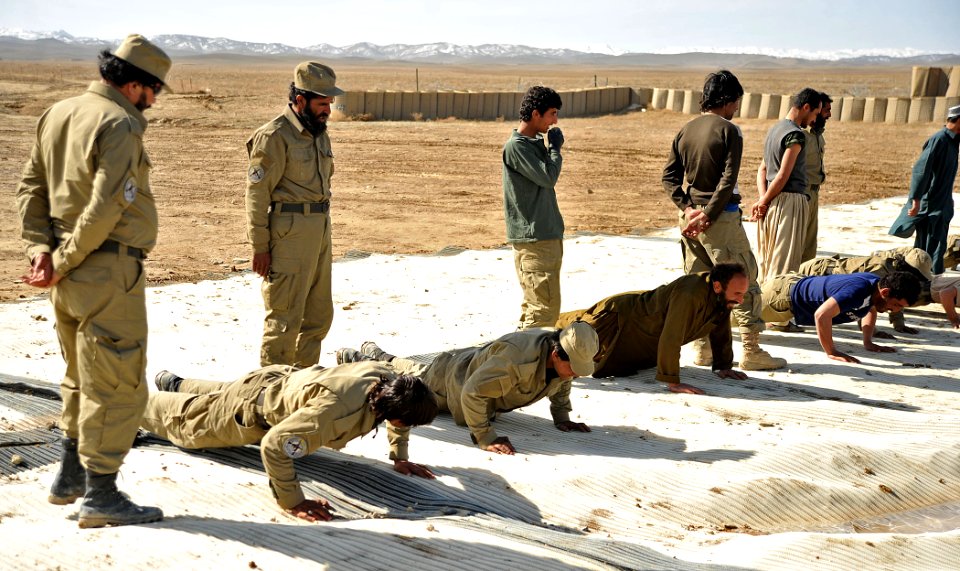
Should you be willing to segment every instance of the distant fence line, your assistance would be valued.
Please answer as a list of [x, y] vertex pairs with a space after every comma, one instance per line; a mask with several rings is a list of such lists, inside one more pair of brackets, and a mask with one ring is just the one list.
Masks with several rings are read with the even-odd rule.
[[[422, 91], [367, 91], [348, 93], [338, 96], [334, 108], [346, 116], [371, 120], [404, 121], [419, 119], [427, 120], [449, 118], [483, 120], [516, 120], [524, 92]], [[562, 117], [591, 117], [641, 108], [660, 109], [689, 114], [699, 114], [700, 91], [620, 86], [611, 86], [574, 90], [559, 91], [563, 104]], [[843, 122], [896, 123], [940, 122], [945, 120], [948, 107], [960, 104], [960, 96], [893, 97], [837, 97], [832, 104], [832, 116]], [[778, 119], [786, 116], [791, 104], [791, 95], [745, 93], [736, 116], [745, 118]]]

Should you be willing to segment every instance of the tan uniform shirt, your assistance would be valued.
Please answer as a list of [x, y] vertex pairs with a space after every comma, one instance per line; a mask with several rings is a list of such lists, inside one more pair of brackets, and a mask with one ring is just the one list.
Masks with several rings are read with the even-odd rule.
[[[262, 461], [280, 505], [289, 509], [305, 499], [297, 478], [293, 460], [307, 455], [322, 447], [341, 449], [352, 439], [367, 434], [375, 427], [376, 418], [367, 401], [368, 392], [382, 376], [393, 377], [394, 373], [383, 363], [367, 362], [325, 369], [317, 367], [296, 371], [267, 386], [264, 391], [263, 418], [272, 426], [260, 442]], [[409, 428], [396, 428], [387, 423], [387, 432], [391, 450], [390, 459], [407, 460]]]
[[269, 252], [270, 233], [269, 228], [269, 209], [272, 203], [307, 203], [328, 201], [331, 195], [330, 180], [334, 172], [333, 156], [329, 135], [325, 132], [315, 138], [301, 123], [289, 104], [282, 114], [259, 128], [246, 143], [250, 162], [246, 198], [248, 225], [248, 237], [256, 253]]
[[22, 223], [22, 236], [27, 243], [27, 254], [30, 259], [41, 253], [51, 253], [55, 272], [65, 276], [108, 239], [147, 251], [154, 247], [157, 238], [158, 220], [155, 202], [149, 186], [150, 163], [141, 140], [148, 121], [116, 88], [94, 81], [84, 94], [58, 102], [43, 114], [38, 122], [37, 138], [17, 191], [17, 201]]
[[684, 276], [654, 290], [623, 293], [604, 299], [587, 309], [564, 313], [559, 317], [558, 326], [565, 326], [578, 319], [588, 322], [598, 332], [600, 349], [594, 359], [597, 365], [594, 377], [631, 375], [644, 368], [657, 367], [656, 380], [672, 383], [680, 382], [680, 354], [682, 345], [709, 335], [714, 358], [713, 370], [731, 369], [733, 361], [732, 344], [729, 317], [730, 313], [720, 296], [713, 291], [708, 271]]
[[468, 426], [476, 443], [483, 449], [499, 437], [490, 422], [497, 412], [504, 412], [529, 405], [548, 396], [551, 402], [550, 410], [555, 423], [568, 421], [571, 408], [569, 396], [573, 379], [547, 378], [547, 363], [550, 353], [549, 330], [528, 330], [511, 333], [484, 345], [441, 353], [424, 373], [423, 379], [431, 389], [446, 401], [447, 406], [457, 424]]

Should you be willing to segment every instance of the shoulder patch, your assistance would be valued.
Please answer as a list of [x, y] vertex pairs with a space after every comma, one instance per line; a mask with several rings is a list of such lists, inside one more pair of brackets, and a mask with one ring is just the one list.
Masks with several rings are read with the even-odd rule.
[[138, 189], [136, 185], [136, 181], [134, 177], [130, 176], [124, 184], [123, 194], [124, 198], [128, 203], [132, 203], [136, 197]]
[[301, 458], [307, 454], [307, 447], [305, 439], [299, 436], [290, 436], [284, 440], [283, 445], [284, 454], [293, 459]]
[[248, 181], [255, 184], [259, 182], [263, 179], [264, 175], [264, 170], [262, 166], [258, 164], [254, 165], [251, 165], [248, 170]]

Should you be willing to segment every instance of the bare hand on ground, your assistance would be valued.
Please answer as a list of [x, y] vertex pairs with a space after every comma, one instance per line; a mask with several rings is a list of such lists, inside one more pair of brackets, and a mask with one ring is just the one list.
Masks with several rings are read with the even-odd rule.
[[271, 265], [271, 255], [268, 251], [263, 253], [254, 254], [252, 264], [253, 271], [262, 277], [267, 279]]
[[555, 422], [555, 426], [560, 430], [566, 432], [574, 431], [581, 432], [591, 432], [591, 429], [586, 424], [574, 422], [569, 420], [556, 423]]
[[894, 340], [897, 338], [888, 332], [884, 331], [876, 331], [873, 333], [873, 337], [881, 339]]
[[858, 359], [850, 355], [841, 352], [837, 352], [832, 354], [828, 353], [827, 356], [831, 359], [843, 362], [856, 363], [861, 363]]
[[704, 391], [696, 387], [682, 383], [670, 383], [668, 389], [669, 387], [670, 392], [684, 394], [693, 394], [700, 395], [705, 394]]
[[896, 352], [895, 348], [886, 346], [882, 346], [872, 343], [866, 343], [865, 341], [864, 346], [866, 350], [872, 352], [891, 353]]
[[743, 372], [730, 369], [723, 370], [717, 370], [713, 372], [720, 378], [728, 378], [738, 380], [744, 380], [748, 378], [747, 374]]
[[297, 517], [311, 522], [324, 521], [330, 521], [333, 517], [330, 511], [330, 505], [325, 499], [311, 500], [308, 499], [293, 507], [285, 510], [288, 513]]
[[405, 460], [394, 460], [394, 470], [402, 474], [417, 476], [428, 479], [435, 479], [436, 477], [428, 467]]
[[507, 437], [499, 437], [484, 449], [499, 454], [512, 455], [515, 453], [515, 449]]

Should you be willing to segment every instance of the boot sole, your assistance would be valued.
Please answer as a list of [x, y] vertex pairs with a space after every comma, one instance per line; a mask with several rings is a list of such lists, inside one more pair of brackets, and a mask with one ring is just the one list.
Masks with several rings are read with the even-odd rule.
[[55, 505], [67, 505], [75, 503], [79, 499], [85, 494], [78, 494], [80, 495], [64, 496], [48, 495], [48, 502]]
[[139, 518], [127, 519], [119, 519], [105, 516], [101, 517], [80, 517], [78, 521], [79, 528], [83, 529], [98, 528], [110, 526], [136, 525], [157, 522], [163, 520], [163, 514], [155, 516], [147, 516]]

